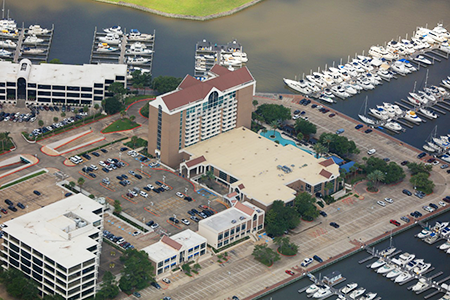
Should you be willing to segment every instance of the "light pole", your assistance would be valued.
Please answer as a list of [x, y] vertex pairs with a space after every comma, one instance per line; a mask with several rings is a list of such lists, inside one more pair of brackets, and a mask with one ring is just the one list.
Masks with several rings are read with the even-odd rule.
[[163, 175], [162, 178], [164, 185], [165, 183], [165, 175]]
[[121, 161], [122, 152], [119, 152], [119, 161]]
[[186, 186], [185, 190], [185, 194], [189, 193], [188, 192], [188, 188]]
[[210, 200], [208, 200], [208, 209], [212, 209], [210, 207]]
[[140, 166], [141, 172], [142, 174], [143, 171], [143, 164], [142, 162]]

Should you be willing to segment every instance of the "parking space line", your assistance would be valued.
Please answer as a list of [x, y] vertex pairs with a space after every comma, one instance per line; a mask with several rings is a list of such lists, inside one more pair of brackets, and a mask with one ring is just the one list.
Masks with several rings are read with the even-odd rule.
[[139, 170], [141, 169], [136, 168], [135, 171], [139, 172], [143, 174], [144, 174], [150, 178], [153, 177], [151, 175], [144, 171]]
[[113, 192], [115, 192], [115, 190], [108, 187], [104, 185], [104, 184], [100, 182], [99, 185]]
[[181, 230], [182, 228], [176, 225], [168, 220], [166, 220], [166, 222], [175, 227]]
[[79, 174], [86, 178], [90, 180], [95, 180], [89, 176], [85, 175], [84, 172], [78, 171]]
[[156, 213], [155, 213], [152, 211], [148, 209], [146, 208], [148, 207], [144, 207], [144, 210], [154, 215], [155, 216], [160, 217], [160, 215]]
[[135, 202], [130, 199], [127, 198], [129, 197], [126, 197], [123, 195], [120, 196], [125, 199], [126, 200], [127, 200], [132, 203], [135, 204], [137, 204], [137, 202]]

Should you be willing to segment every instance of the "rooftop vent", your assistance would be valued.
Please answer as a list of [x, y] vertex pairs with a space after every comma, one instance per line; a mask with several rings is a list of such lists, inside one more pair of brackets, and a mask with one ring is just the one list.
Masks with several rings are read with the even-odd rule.
[[244, 220], [246, 218], [244, 216], [240, 216], [239, 218], [240, 220]]
[[231, 222], [231, 223], [235, 224], [237, 221], [233, 219]]

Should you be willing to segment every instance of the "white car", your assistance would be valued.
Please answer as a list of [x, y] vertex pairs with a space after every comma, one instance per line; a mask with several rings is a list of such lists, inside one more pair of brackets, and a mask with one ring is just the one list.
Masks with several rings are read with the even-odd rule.
[[182, 217], [181, 222], [186, 225], [190, 225], [190, 222], [187, 220], [183, 218]]
[[106, 164], [102, 161], [100, 161], [99, 164], [100, 166], [105, 167], [106, 167]]
[[184, 198], [184, 195], [182, 193], [178, 192], [176, 192], [176, 196], [181, 197], [179, 198]]
[[424, 206], [422, 208], [426, 211], [431, 212], [435, 211], [433, 210], [435, 209], [429, 206]]
[[376, 149], [371, 149], [367, 151], [368, 156], [369, 155], [372, 155], [376, 153]]
[[386, 205], [386, 203], [380, 200], [381, 201], [377, 201], [377, 205], [378, 204], [381, 206], [385, 207]]
[[163, 278], [162, 281], [168, 284], [172, 283], [171, 282], [168, 278]]
[[299, 118], [300, 116], [299, 115], [295, 115], [291, 118], [294, 120], [300, 119]]
[[151, 229], [155, 229], [159, 227], [159, 224], [155, 223], [151, 225]]
[[141, 234], [141, 231], [136, 231], [131, 235], [136, 236], [138, 235]]
[[134, 152], [135, 151], [131, 150], [126, 153], [131, 156]]
[[438, 165], [440, 162], [437, 160], [436, 160], [431, 163], [434, 165]]
[[384, 201], [388, 202], [386, 203], [391, 203], [392, 205], [393, 201], [391, 198], [384, 198]]
[[113, 163], [114, 161], [110, 158], [108, 158], [107, 161], [109, 163]]
[[148, 194], [146, 192], [142, 191], [140, 191], [140, 195], [143, 197], [147, 198], [148, 196]]
[[444, 208], [447, 204], [445, 202], [441, 201], [439, 201], [439, 205], [443, 206]]
[[147, 187], [152, 190], [155, 189], [153, 188], [155, 187], [150, 184], [148, 184]]
[[98, 167], [94, 165], [90, 165], [90, 167], [94, 170], [98, 170]]
[[135, 197], [139, 196], [138, 195], [135, 191], [131, 190], [128, 191]]
[[301, 264], [302, 267], [306, 267], [307, 266], [313, 262], [313, 259], [311, 258], [306, 258]]

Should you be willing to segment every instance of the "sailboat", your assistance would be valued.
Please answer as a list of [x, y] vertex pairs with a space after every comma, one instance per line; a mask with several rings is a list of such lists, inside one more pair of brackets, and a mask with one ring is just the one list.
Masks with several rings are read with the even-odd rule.
[[392, 247], [392, 233], [391, 231], [390, 243], [389, 247], [383, 250], [378, 254], [383, 257], [383, 256], [387, 256], [392, 254], [396, 249], [393, 245]]
[[368, 97], [366, 96], [365, 102], [364, 105], [364, 114], [358, 114], [358, 117], [364, 122], [371, 125], [375, 125], [375, 121], [373, 119], [369, 118], [366, 116], [367, 110]]

